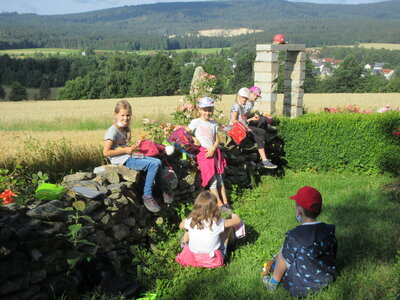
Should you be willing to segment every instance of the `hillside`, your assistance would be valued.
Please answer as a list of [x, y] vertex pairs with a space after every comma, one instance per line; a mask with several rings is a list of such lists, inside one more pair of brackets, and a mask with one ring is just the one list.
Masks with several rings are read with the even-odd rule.
[[[225, 1], [162, 3], [121, 7], [84, 13], [48, 16], [29, 14], [6, 13], [0, 14], [0, 49], [33, 47], [52, 47], [83, 48], [88, 47], [125, 50], [152, 49], [164, 49], [229, 46], [233, 43], [253, 41], [268, 43], [276, 32], [283, 32], [293, 43], [304, 43], [310, 46], [333, 44], [352, 44], [356, 41], [361, 42], [389, 42], [394, 43], [400, 41], [400, 0], [376, 3], [352, 5], [342, 5], [289, 2], [282, 0], [233, 0]], [[198, 37], [197, 33], [201, 30], [224, 29], [236, 29], [245, 28], [259, 30], [264, 32], [230, 38], [224, 37]]]

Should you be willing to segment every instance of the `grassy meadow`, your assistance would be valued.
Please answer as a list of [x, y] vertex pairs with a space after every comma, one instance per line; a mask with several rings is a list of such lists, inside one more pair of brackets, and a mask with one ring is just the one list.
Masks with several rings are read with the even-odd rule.
[[291, 299], [289, 294], [281, 287], [271, 293], [263, 287], [260, 281], [260, 274], [263, 264], [279, 251], [285, 238], [285, 232], [297, 226], [294, 202], [287, 198], [296, 193], [299, 187], [309, 185], [317, 188], [323, 196], [324, 206], [319, 221], [336, 225], [336, 236], [339, 244], [336, 262], [339, 273], [336, 281], [318, 294], [311, 295], [306, 299], [397, 299], [400, 295], [400, 257], [399, 220], [400, 208], [399, 182], [387, 176], [374, 176], [351, 174], [327, 174], [293, 173], [289, 171], [283, 179], [266, 177], [259, 186], [231, 199], [234, 211], [239, 214], [246, 225], [246, 237], [232, 246], [226, 261], [227, 267], [214, 269], [184, 268], [174, 261], [175, 255], [180, 251], [179, 240], [182, 232], [169, 224], [158, 225], [157, 235], [152, 235], [154, 245], [152, 252], [136, 248], [135, 264], [138, 271], [137, 277], [148, 292], [158, 295], [160, 299]]

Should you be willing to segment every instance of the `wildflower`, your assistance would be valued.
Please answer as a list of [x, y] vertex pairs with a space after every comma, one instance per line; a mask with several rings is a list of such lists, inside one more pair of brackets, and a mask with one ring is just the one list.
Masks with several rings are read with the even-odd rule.
[[150, 122], [154, 124], [155, 123], [157, 123], [157, 120], [154, 120], [154, 119]]
[[142, 134], [140, 137], [141, 140], [144, 140], [145, 139], [147, 135], [146, 134]]
[[147, 118], [144, 118], [143, 120], [143, 124], [146, 124], [150, 122], [151, 121]]
[[5, 205], [13, 203], [16, 200], [12, 198], [16, 196], [17, 195], [10, 190], [11, 189], [6, 189], [5, 191], [0, 194], [0, 198], [4, 201], [2, 201], [3, 205]]

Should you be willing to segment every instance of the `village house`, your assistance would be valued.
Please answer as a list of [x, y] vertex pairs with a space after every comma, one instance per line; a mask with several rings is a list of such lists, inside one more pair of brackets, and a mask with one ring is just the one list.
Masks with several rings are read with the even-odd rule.
[[369, 71], [374, 74], [379, 75], [383, 75], [385, 78], [389, 80], [394, 74], [394, 70], [392, 69], [384, 68], [385, 65], [389, 65], [387, 63], [381, 62], [376, 62], [372, 64], [366, 64], [364, 67], [364, 69]]

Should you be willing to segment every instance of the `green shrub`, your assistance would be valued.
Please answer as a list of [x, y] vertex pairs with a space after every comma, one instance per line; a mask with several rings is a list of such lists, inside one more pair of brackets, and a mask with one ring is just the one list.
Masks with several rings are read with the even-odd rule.
[[331, 170], [373, 174], [387, 172], [394, 174], [400, 174], [400, 138], [391, 133], [400, 127], [400, 112], [395, 111], [378, 114], [352, 114], [348, 113], [338, 114], [308, 114], [295, 119], [283, 118], [279, 126], [279, 132], [285, 143], [285, 157], [288, 162], [288, 167], [298, 170], [325, 171]]

